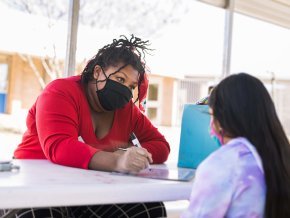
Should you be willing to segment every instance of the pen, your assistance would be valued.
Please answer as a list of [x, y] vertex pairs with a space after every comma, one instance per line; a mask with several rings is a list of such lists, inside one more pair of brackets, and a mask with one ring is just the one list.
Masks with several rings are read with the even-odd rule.
[[134, 146], [141, 148], [142, 147], [138, 139], [134, 133], [133, 131], [130, 135], [130, 138]]
[[[130, 138], [134, 146], [139, 147], [137, 148], [141, 148], [142, 147], [138, 139], [134, 133], [133, 131], [130, 135]], [[150, 165], [149, 163], [148, 165], [148, 169], [151, 170]]]

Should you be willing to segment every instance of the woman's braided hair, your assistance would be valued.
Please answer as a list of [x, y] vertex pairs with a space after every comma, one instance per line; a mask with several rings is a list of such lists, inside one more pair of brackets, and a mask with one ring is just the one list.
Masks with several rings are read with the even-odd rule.
[[96, 65], [100, 65], [103, 69], [109, 66], [116, 66], [121, 63], [125, 66], [130, 65], [139, 72], [138, 91], [141, 84], [144, 78], [145, 68], [145, 53], [153, 49], [146, 48], [150, 45], [148, 40], [143, 42], [140, 38], [136, 37], [132, 34], [130, 39], [123, 35], [120, 36], [120, 39], [113, 39], [112, 43], [107, 45], [100, 49], [96, 55], [88, 62], [81, 75], [82, 82], [86, 84], [94, 79], [93, 74], [94, 69]]

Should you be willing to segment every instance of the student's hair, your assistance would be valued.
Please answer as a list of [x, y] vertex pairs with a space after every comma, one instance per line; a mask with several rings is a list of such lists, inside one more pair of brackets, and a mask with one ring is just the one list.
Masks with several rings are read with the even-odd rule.
[[123, 35], [121, 35], [119, 39], [113, 39], [112, 43], [107, 45], [100, 49], [96, 55], [89, 61], [81, 74], [82, 82], [86, 84], [90, 81], [94, 79], [93, 74], [94, 69], [97, 64], [103, 68], [111, 66], [116, 66], [120, 63], [124, 65], [120, 68], [126, 67], [127, 65], [131, 65], [134, 69], [138, 71], [139, 75], [138, 86], [138, 90], [139, 92], [140, 85], [144, 79], [145, 67], [145, 54], [152, 49], [147, 48], [150, 45], [148, 39], [147, 41], [143, 41], [139, 38], [132, 35], [130, 39]]
[[274, 104], [268, 92], [262, 82], [256, 78], [246, 73], [232, 74], [220, 82], [213, 90], [209, 99], [209, 105], [213, 110], [213, 116], [220, 124], [226, 136], [233, 137], [245, 137], [254, 145], [262, 160], [265, 176], [266, 187], [265, 218], [290, 218], [290, 147], [289, 142], [277, 115]]

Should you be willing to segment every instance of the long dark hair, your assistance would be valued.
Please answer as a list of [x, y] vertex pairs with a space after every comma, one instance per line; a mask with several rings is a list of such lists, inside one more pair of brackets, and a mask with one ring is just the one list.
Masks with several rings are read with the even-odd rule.
[[140, 85], [144, 79], [145, 67], [146, 64], [145, 59], [145, 54], [152, 50], [148, 46], [150, 45], [148, 40], [143, 42], [140, 38], [136, 37], [132, 34], [130, 39], [123, 35], [121, 35], [119, 39], [113, 39], [112, 43], [104, 46], [103, 48], [99, 49], [98, 53], [88, 62], [81, 75], [82, 82], [86, 84], [93, 79], [93, 72], [96, 65], [98, 65], [104, 68], [111, 66], [116, 66], [121, 63], [123, 64], [123, 67], [130, 65], [136, 70], [137, 70], [139, 74], [138, 87], [139, 92]]
[[230, 137], [245, 137], [254, 145], [262, 160], [265, 176], [266, 187], [265, 218], [290, 218], [290, 147], [289, 142], [277, 115], [274, 104], [268, 92], [262, 82], [258, 79], [246, 73], [232, 74], [220, 82], [213, 90], [209, 99], [209, 105], [213, 110], [213, 116], [220, 124], [225, 134]]

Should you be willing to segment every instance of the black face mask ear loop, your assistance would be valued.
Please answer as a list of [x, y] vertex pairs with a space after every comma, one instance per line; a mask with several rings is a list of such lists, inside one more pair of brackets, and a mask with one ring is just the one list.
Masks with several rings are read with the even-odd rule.
[[106, 78], [107, 79], [101, 80], [97, 80], [96, 78], [96, 90], [99, 91], [98, 88], [97, 83], [101, 82], [105, 82], [109, 77], [106, 76], [108, 75], [106, 75], [104, 70], [102, 66], [100, 65], [99, 65], [103, 73]]
[[101, 82], [106, 81], [109, 77], [106, 75], [104, 70], [102, 66], [100, 65], [99, 65], [103, 73], [106, 78], [106, 79], [98, 81]]

